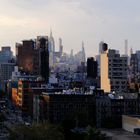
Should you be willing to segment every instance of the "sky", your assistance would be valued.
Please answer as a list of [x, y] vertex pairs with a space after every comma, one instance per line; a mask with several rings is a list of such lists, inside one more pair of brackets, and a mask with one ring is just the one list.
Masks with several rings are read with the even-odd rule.
[[140, 0], [1, 0], [0, 9], [0, 46], [11, 46], [14, 51], [15, 47], [15, 42], [19, 42], [25, 39], [30, 39], [34, 38], [39, 35], [50, 35], [50, 29], [52, 29], [53, 35], [55, 39], [56, 45], [57, 50], [58, 48], [58, 39], [60, 36], [63, 40], [64, 51], [69, 52], [72, 48], [75, 53], [79, 51], [82, 45], [82, 41], [84, 41], [85, 49], [87, 56], [93, 56], [98, 53], [99, 46], [99, 42], [103, 41], [109, 44], [109, 48], [120, 50], [122, 54], [124, 51], [124, 40], [128, 38], [128, 44], [129, 48], [133, 48], [134, 51], [139, 49], [140, 39], [140, 10], [139, 6], [140, 4]]

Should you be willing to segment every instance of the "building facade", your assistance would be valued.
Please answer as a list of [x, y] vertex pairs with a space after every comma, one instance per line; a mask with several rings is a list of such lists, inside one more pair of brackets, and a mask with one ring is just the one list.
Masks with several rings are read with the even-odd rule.
[[22, 44], [16, 44], [16, 51], [17, 51], [16, 53], [17, 57], [16, 55], [17, 59], [17, 64], [19, 68], [19, 70], [24, 72], [32, 74], [33, 72], [33, 68], [34, 52], [34, 46], [35, 42], [32, 40], [24, 40]]
[[136, 53], [131, 54], [130, 62], [129, 73], [129, 83], [131, 83], [140, 84], [140, 51], [136, 51]]
[[23, 73], [34, 75], [42, 77], [43, 80], [47, 82], [48, 82], [49, 74], [49, 41], [47, 36], [38, 36], [36, 40], [24, 40], [22, 44], [17, 43], [16, 46], [17, 66], [18, 65], [20, 71]]
[[[35, 108], [39, 110], [38, 116], [38, 120], [44, 121], [46, 120], [52, 123], [60, 123], [64, 121], [65, 120], [73, 120], [80, 125], [93, 124], [95, 124], [95, 100], [94, 95], [90, 95], [66, 94], [61, 94], [47, 93], [43, 93], [41, 98], [35, 102], [42, 106], [39, 108], [37, 107]], [[36, 103], [35, 105], [37, 105]], [[37, 118], [36, 116], [35, 118]]]
[[12, 78], [12, 73], [14, 69], [15, 63], [16, 62], [13, 62], [9, 63], [4, 63], [0, 64], [0, 81], [4, 81], [3, 82], [8, 80]]
[[87, 60], [87, 78], [89, 78], [96, 79], [97, 75], [97, 72], [98, 68], [97, 70], [98, 66], [97, 65], [97, 61], [95, 61], [93, 57], [89, 58]]
[[102, 128], [121, 128], [122, 126], [122, 115], [139, 115], [140, 111], [140, 107], [138, 94], [136, 93], [125, 93], [127, 94], [119, 95], [115, 95], [117, 96], [111, 95], [113, 96], [104, 95], [97, 97], [96, 98], [96, 126]]
[[49, 71], [50, 73], [49, 66], [49, 52], [48, 48], [49, 42], [48, 41], [48, 37], [40, 37], [39, 40], [39, 42], [38, 46], [39, 44], [40, 55], [39, 53], [40, 57], [40, 74], [44, 81], [45, 80], [47, 83], [49, 79]]
[[128, 84], [127, 86], [128, 66], [127, 57], [125, 56], [120, 56], [119, 52], [115, 50], [108, 49], [108, 45], [104, 43], [103, 45], [103, 49], [100, 55], [100, 59], [101, 77], [101, 89], [102, 89], [106, 92], [126, 92], [127, 90]]

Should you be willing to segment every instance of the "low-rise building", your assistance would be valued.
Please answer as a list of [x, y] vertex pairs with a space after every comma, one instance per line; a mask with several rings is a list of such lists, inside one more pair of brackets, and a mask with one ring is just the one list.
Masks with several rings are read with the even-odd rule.
[[[39, 112], [37, 113], [38, 117], [34, 117], [38, 120], [42, 121], [46, 120], [51, 122], [52, 123], [59, 123], [65, 120], [73, 120], [75, 123], [75, 125], [83, 125], [81, 126], [88, 124], [95, 124], [95, 97], [94, 95], [86, 94], [67, 93], [64, 94], [61, 92], [57, 93], [43, 93], [42, 96], [36, 100], [36, 104], [34, 104], [36, 108]], [[37, 103], [41, 106], [40, 108], [36, 107]]]
[[123, 115], [122, 118], [122, 128], [127, 131], [132, 132], [136, 133], [134, 132], [139, 129], [139, 134], [140, 132], [140, 115], [134, 115], [136, 116], [128, 115]]
[[99, 127], [106, 127], [121, 128], [122, 126], [122, 115], [138, 115], [140, 113], [140, 109], [139, 98], [137, 93], [126, 93], [128, 94], [120, 95], [111, 95], [113, 94], [98, 96], [100, 97], [96, 97], [96, 126]]

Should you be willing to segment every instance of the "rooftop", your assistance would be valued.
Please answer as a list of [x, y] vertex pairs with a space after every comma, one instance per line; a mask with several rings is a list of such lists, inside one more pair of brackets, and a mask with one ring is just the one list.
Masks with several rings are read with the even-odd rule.
[[112, 139], [117, 140], [140, 140], [140, 136], [134, 134], [123, 130], [124, 129], [111, 129], [113, 130], [109, 129], [110, 130], [106, 129], [101, 129], [101, 132], [105, 134], [109, 137], [112, 137]]

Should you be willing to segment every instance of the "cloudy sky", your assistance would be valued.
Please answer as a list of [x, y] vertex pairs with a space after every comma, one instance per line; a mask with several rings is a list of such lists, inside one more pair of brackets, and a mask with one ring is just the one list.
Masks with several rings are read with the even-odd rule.
[[133, 47], [133, 50], [139, 49], [140, 43], [140, 7], [140, 0], [1, 0], [0, 9], [0, 46], [10, 45], [14, 49], [15, 42], [19, 42], [24, 39], [29, 39], [34, 38], [38, 35], [49, 35], [50, 29], [52, 27], [53, 35], [56, 41], [56, 46], [58, 43], [58, 38], [60, 37], [63, 39], [64, 49], [67, 53], [73, 48], [75, 53], [76, 52], [81, 49], [82, 39], [85, 43], [85, 49], [88, 56], [95, 55], [98, 51], [98, 43], [102, 40], [108, 43], [110, 48], [115, 48], [121, 50], [122, 54], [124, 51], [124, 40], [128, 38], [129, 47]]

